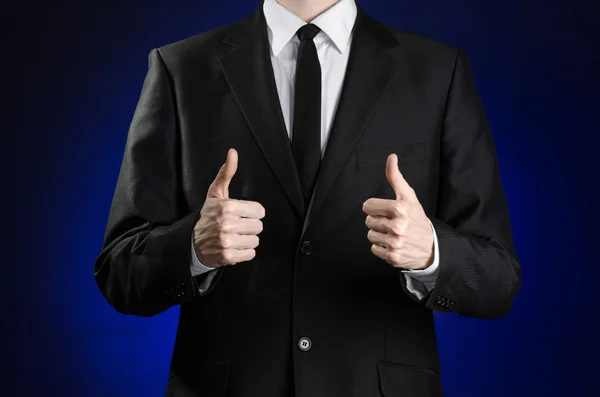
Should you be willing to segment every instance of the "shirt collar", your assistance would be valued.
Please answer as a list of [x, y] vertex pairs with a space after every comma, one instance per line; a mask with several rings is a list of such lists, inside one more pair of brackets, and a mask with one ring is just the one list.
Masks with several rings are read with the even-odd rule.
[[[357, 14], [357, 8], [354, 0], [341, 0], [315, 18], [311, 23], [319, 27], [329, 38], [333, 43], [339, 52], [343, 53], [346, 49]], [[277, 56], [284, 47], [294, 36], [299, 28], [307, 23], [275, 0], [265, 0], [263, 4], [263, 10], [267, 24], [269, 28], [269, 40], [273, 54]]]

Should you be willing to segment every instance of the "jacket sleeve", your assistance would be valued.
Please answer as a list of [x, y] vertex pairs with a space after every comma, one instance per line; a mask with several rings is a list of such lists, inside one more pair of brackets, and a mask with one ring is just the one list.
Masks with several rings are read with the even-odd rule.
[[179, 140], [175, 106], [168, 72], [158, 50], [154, 48], [149, 55], [149, 66], [137, 107], [128, 134], [125, 151], [110, 212], [102, 250], [95, 263], [94, 272], [97, 283], [105, 298], [118, 312], [143, 316], [155, 315], [175, 305], [196, 299], [198, 295], [196, 284], [190, 269], [191, 258], [190, 241], [194, 226], [199, 216], [199, 211], [187, 212], [182, 202], [182, 184], [179, 164], [180, 160]]
[[420, 301], [432, 310], [456, 312], [467, 317], [493, 318], [505, 316], [509, 312], [517, 292], [521, 285], [521, 270], [513, 243], [508, 209], [502, 186], [493, 138], [479, 97], [466, 53], [458, 50], [445, 110], [441, 143], [441, 164], [437, 211], [430, 219], [437, 233], [439, 245], [439, 273], [434, 289]]

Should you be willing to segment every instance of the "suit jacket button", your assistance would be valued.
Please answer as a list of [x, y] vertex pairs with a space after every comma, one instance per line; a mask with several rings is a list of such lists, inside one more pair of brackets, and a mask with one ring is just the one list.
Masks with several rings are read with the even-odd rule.
[[314, 245], [309, 241], [304, 241], [301, 245], [301, 251], [303, 254], [308, 256], [309, 255], [313, 252], [314, 248]]
[[311, 342], [309, 338], [305, 337], [303, 337], [299, 340], [298, 345], [298, 346], [302, 351], [306, 351], [310, 350], [311, 346]]

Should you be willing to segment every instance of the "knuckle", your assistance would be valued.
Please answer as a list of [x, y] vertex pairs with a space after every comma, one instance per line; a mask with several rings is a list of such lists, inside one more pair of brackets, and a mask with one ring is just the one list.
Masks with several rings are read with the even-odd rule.
[[228, 234], [224, 232], [220, 232], [218, 235], [218, 240], [217, 238], [220, 247], [223, 248], [228, 248], [230, 243], [231, 243], [231, 239]]
[[404, 246], [405, 240], [403, 238], [399, 238], [398, 240], [397, 238], [397, 248], [395, 248], [399, 250], [402, 249]]
[[394, 213], [396, 216], [400, 216], [404, 215], [406, 210], [405, 208], [405, 204], [403, 202], [397, 201], [399, 202], [396, 202], [393, 208]]
[[221, 232], [228, 233], [232, 232], [234, 226], [232, 222], [229, 220], [220, 220], [219, 223], [219, 227]]
[[235, 205], [233, 200], [222, 200], [220, 204], [219, 209], [219, 213], [222, 215], [234, 213], [233, 212], [235, 208]]
[[389, 229], [390, 229], [390, 233], [397, 236], [401, 234], [402, 234], [402, 226], [400, 222], [393, 222], [392, 224], [391, 222]]

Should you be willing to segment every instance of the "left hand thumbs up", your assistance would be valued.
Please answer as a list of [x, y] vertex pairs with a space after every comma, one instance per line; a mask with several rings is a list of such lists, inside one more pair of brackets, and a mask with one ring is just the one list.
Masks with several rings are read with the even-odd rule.
[[414, 190], [403, 177], [398, 166], [398, 158], [396, 154], [391, 154], [387, 159], [385, 171], [387, 180], [391, 184], [396, 196], [395, 200], [376, 198], [370, 198], [363, 203], [363, 210], [367, 215], [365, 223], [369, 229], [367, 237], [372, 244], [371, 250], [374, 254], [393, 266], [404, 269], [419, 270], [427, 268], [433, 261], [433, 232], [429, 221], [422, 207]]

